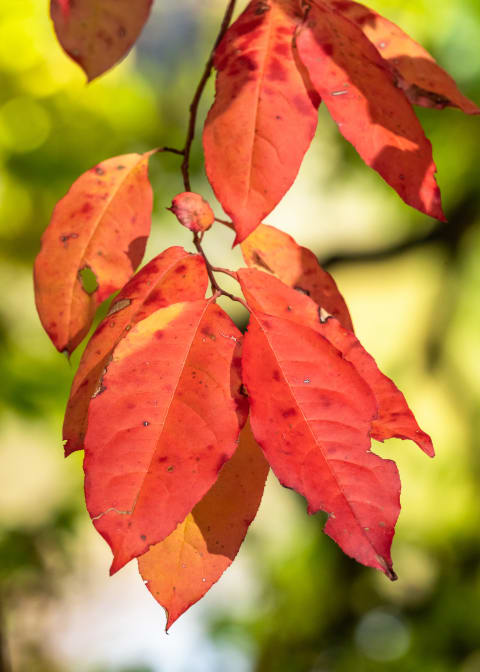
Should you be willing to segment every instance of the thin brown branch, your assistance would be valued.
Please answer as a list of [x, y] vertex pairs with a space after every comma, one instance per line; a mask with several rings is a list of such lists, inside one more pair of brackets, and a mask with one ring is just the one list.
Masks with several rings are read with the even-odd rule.
[[177, 148], [168, 147], [164, 146], [166, 147], [162, 147], [157, 151], [162, 152], [167, 152], [172, 153], [178, 155], [184, 156], [184, 150], [176, 149]]
[[190, 158], [191, 148], [194, 138], [199, 104], [204, 90], [212, 71], [215, 51], [226, 32], [229, 26], [237, 0], [229, 0], [219, 31], [200, 80], [189, 108], [190, 114], [185, 146], [183, 151], [184, 159], [181, 167], [185, 190], [191, 192], [190, 174], [189, 176], [190, 166]]
[[213, 294], [217, 296], [223, 295], [229, 298], [229, 299], [240, 303], [248, 310], [248, 306], [243, 299], [225, 290], [219, 286], [214, 275], [214, 271], [224, 272], [235, 278], [236, 274], [225, 269], [218, 269], [212, 266], [208, 260], [201, 244], [199, 233], [194, 233], [193, 242], [197, 250], [204, 259]]
[[[199, 104], [206, 85], [212, 72], [215, 52], [230, 24], [237, 0], [229, 0], [226, 9], [220, 28], [189, 108], [190, 113], [185, 145], [182, 153], [184, 158], [181, 167], [185, 191], [191, 191], [190, 172], [190, 157], [192, 144], [195, 136], [196, 124]], [[240, 302], [248, 310], [246, 303], [243, 299], [221, 288], [217, 282], [214, 272], [223, 272], [236, 279], [236, 274], [228, 270], [213, 267], [208, 260], [202, 246], [203, 232], [199, 233], [194, 232], [193, 242], [197, 250], [204, 259], [214, 299], [220, 296], [225, 296], [234, 301]], [[217, 221], [233, 228], [233, 224], [229, 221], [216, 218]]]
[[237, 281], [238, 283], [237, 273], [228, 269], [217, 267], [211, 266], [213, 272], [216, 272], [225, 274], [231, 277]]
[[233, 222], [231, 222], [231, 221], [215, 217], [215, 221], [222, 224], [233, 230], [235, 230]]

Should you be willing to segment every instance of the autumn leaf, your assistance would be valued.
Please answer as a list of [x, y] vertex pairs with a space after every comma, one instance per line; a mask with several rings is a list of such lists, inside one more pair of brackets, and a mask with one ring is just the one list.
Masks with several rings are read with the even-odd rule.
[[341, 352], [343, 357], [354, 365], [357, 371], [368, 384], [375, 395], [378, 407], [378, 413], [372, 424], [371, 434], [372, 438], [382, 442], [386, 439], [391, 438], [409, 439], [415, 442], [429, 457], [435, 456], [431, 438], [421, 430], [406, 402], [405, 397], [393, 382], [379, 370], [374, 359], [364, 349], [354, 335], [343, 329], [336, 320], [329, 319], [319, 327], [319, 331], [325, 338]]
[[260, 313], [252, 315], [244, 343], [243, 372], [249, 395], [252, 430], [274, 472], [283, 485], [294, 489], [307, 498], [309, 514], [322, 510], [330, 514], [324, 530], [349, 555], [365, 565], [381, 569], [389, 578], [394, 579], [390, 550], [395, 525], [400, 509], [400, 482], [395, 464], [370, 452], [370, 428], [378, 410], [373, 393], [351, 363], [316, 330], [292, 321]]
[[83, 443], [86, 431], [88, 406], [93, 395], [99, 393], [102, 388], [101, 377], [111, 358], [113, 349], [135, 324], [160, 308], [175, 303], [204, 298], [208, 285], [208, 278], [204, 261], [200, 255], [191, 255], [181, 247], [176, 246], [167, 249], [151, 261], [129, 281], [115, 299], [106, 317], [100, 324], [88, 344], [82, 356], [77, 372], [73, 381], [64, 421], [63, 430], [66, 456], [77, 450], [83, 449]]
[[319, 324], [320, 307], [303, 292], [296, 290], [287, 286], [277, 278], [271, 275], [253, 268], [247, 269], [239, 268], [236, 274], [249, 309], [254, 312], [259, 312], [295, 321], [316, 328]]
[[260, 504], [269, 467], [247, 423], [241, 433], [238, 447], [234, 455], [223, 467], [215, 484], [180, 525], [162, 542], [153, 546], [149, 551], [138, 559], [139, 569], [147, 587], [158, 602], [163, 605], [167, 613], [166, 630], [193, 604], [207, 592], [234, 560]]
[[85, 448], [85, 488], [87, 507], [96, 528], [111, 546], [114, 556], [112, 574], [133, 558], [140, 555], [172, 533], [214, 483], [222, 466], [234, 453], [240, 427], [231, 390], [231, 370], [240, 333], [227, 315], [210, 299], [176, 304], [160, 309], [137, 324], [117, 346], [102, 382], [103, 390], [90, 403]]
[[[89, 331], [97, 306], [127, 282], [142, 259], [151, 224], [152, 191], [148, 178], [148, 160], [152, 152], [141, 155], [132, 154], [111, 158], [99, 164], [78, 178], [65, 197], [60, 200], [54, 210], [51, 221], [42, 238], [42, 247], [35, 263], [35, 297], [38, 312], [44, 328], [58, 350], [71, 353]], [[97, 287], [84, 287], [84, 272], [93, 274]]]
[[412, 440], [430, 457], [435, 456], [430, 436], [421, 430], [402, 393], [390, 379], [380, 371], [373, 357], [369, 355], [352, 332], [342, 326], [338, 320], [330, 317], [325, 319], [315, 303], [307, 296], [291, 289], [275, 278], [255, 269], [239, 269], [237, 275], [249, 307], [253, 310], [293, 321], [313, 328], [341, 353], [342, 357], [353, 365], [358, 373], [368, 385], [374, 395], [378, 408], [377, 417], [373, 420], [370, 433], [372, 438], [381, 441], [393, 437]]
[[358, 26], [321, 0], [315, 0], [311, 3], [307, 21], [297, 37], [298, 54], [309, 74], [313, 85], [325, 104], [343, 136], [354, 146], [366, 164], [374, 168], [407, 204], [431, 216], [444, 221], [439, 190], [435, 180], [436, 167], [433, 161], [431, 147], [411, 106], [403, 91], [396, 87], [389, 67]]
[[102, 74], [125, 56], [133, 46], [149, 16], [152, 0], [94, 0], [51, 0], [51, 15], [58, 40], [67, 54], [82, 67], [90, 81]]
[[284, 283], [310, 297], [329, 314], [337, 318], [345, 328], [353, 331], [353, 326], [347, 306], [332, 276], [320, 266], [316, 257], [309, 249], [298, 245], [291, 236], [271, 226], [262, 224], [241, 243], [242, 254], [248, 266], [272, 273]]
[[243, 343], [241, 339], [237, 338], [237, 340], [233, 355], [230, 384], [231, 395], [235, 405], [239, 426], [242, 430], [246, 424], [249, 412], [248, 396], [243, 382], [242, 373], [242, 353]]
[[419, 44], [392, 22], [370, 9], [359, 3], [341, 0], [329, 3], [346, 17], [357, 24], [387, 62], [395, 76], [395, 84], [404, 91], [411, 103], [425, 107], [441, 109], [447, 106], [454, 106], [469, 114], [480, 114], [479, 108], [461, 93], [452, 77], [436, 63], [435, 59]]
[[301, 16], [295, 3], [290, 0], [253, 0], [234, 24], [230, 27], [215, 54], [215, 66], [218, 71], [215, 102], [208, 115], [205, 125], [203, 139], [207, 175], [218, 199], [233, 221], [237, 235], [236, 242], [241, 242], [277, 204], [292, 184], [315, 132], [317, 121], [318, 96], [312, 90], [308, 90], [298, 66], [293, 41]]

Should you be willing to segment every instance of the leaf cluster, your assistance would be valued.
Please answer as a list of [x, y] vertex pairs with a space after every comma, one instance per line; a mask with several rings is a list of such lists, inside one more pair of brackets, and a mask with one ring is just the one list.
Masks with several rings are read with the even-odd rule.
[[[357, 2], [326, 0], [252, 0], [231, 26], [235, 0], [229, 1], [215, 44], [192, 101], [184, 148], [167, 148], [106, 159], [80, 176], [56, 206], [35, 265], [36, 302], [42, 324], [58, 350], [69, 355], [87, 335], [99, 304], [117, 292], [107, 315], [88, 342], [73, 382], [64, 422], [65, 454], [84, 449], [86, 504], [94, 525], [113, 550], [112, 574], [136, 557], [147, 587], [168, 612], [167, 628], [214, 584], [234, 559], [259, 506], [270, 467], [282, 484], [305, 496], [309, 513], [327, 512], [325, 531], [350, 557], [395, 579], [390, 550], [400, 506], [400, 481], [395, 463], [371, 453], [371, 439], [412, 439], [429, 457], [434, 455], [430, 437], [420, 429], [403, 395], [357, 340], [348, 308], [331, 275], [320, 267], [313, 253], [279, 230], [262, 223], [292, 185], [316, 131], [318, 106], [323, 101], [341, 132], [363, 159], [413, 208], [444, 221], [431, 147], [411, 106], [456, 107], [470, 115], [480, 112], [425, 50], [391, 22]], [[52, 0], [51, 13], [61, 45], [93, 80], [129, 52], [148, 17], [152, 0], [132, 4], [93, 0]], [[247, 267], [234, 270], [212, 267], [201, 245], [216, 217], [209, 204], [190, 189], [189, 164], [199, 102], [213, 67], [217, 71], [215, 99], [205, 122], [203, 137], [206, 174], [229, 220], [218, 220], [233, 230]], [[171, 210], [181, 224], [192, 231], [195, 255], [175, 245], [160, 253], [139, 271], [150, 229], [153, 196], [147, 169], [152, 154], [170, 152], [179, 155], [185, 191], [174, 198]], [[248, 330], [243, 335], [216, 301], [222, 295], [244, 304], [250, 315]], [[225, 292], [217, 278], [223, 272], [238, 281], [242, 296]]]

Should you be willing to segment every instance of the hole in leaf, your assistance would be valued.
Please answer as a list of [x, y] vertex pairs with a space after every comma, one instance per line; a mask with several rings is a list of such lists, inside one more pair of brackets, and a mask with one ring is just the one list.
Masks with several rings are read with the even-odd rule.
[[95, 274], [89, 267], [85, 267], [79, 271], [79, 277], [83, 288], [86, 293], [90, 295], [94, 293], [98, 288], [98, 283]]

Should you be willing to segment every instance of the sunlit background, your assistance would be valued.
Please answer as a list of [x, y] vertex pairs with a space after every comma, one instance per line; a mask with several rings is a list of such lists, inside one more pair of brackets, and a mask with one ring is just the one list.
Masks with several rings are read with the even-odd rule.
[[[305, 501], [270, 478], [259, 514], [238, 557], [221, 581], [165, 635], [163, 611], [144, 587], [133, 564], [109, 579], [110, 551], [92, 527], [82, 500], [82, 456], [77, 453], [64, 462], [61, 439], [62, 416], [78, 355], [70, 365], [51, 346], [35, 314], [32, 286], [32, 263], [53, 206], [79, 174], [106, 157], [163, 145], [182, 146], [189, 100], [215, 34], [226, 0], [159, 2], [136, 48], [120, 66], [87, 87], [81, 71], [60, 50], [49, 21], [47, 0], [6, 0], [0, 3], [0, 409], [0, 672], [452, 672], [480, 671], [480, 170], [480, 129], [478, 119], [450, 109], [417, 111], [433, 144], [449, 224], [444, 226], [406, 207], [342, 139], [322, 106], [318, 134], [294, 187], [267, 221], [293, 234], [300, 243], [311, 246], [334, 275], [350, 306], [358, 337], [405, 393], [422, 427], [432, 435], [438, 455], [432, 462], [411, 443], [396, 441], [376, 446], [381, 454], [397, 459], [403, 482], [402, 511], [393, 550], [399, 581], [392, 584], [378, 572], [354, 564], [322, 533], [323, 517], [306, 515]], [[372, 6], [400, 24], [435, 55], [457, 80], [464, 93], [480, 103], [480, 4], [475, 0], [372, 0]], [[155, 201], [153, 232], [146, 259], [172, 244], [190, 246], [189, 235], [165, 209], [181, 187], [178, 156], [158, 154], [150, 162]], [[212, 260], [224, 266], [239, 266], [239, 251], [230, 252], [232, 233], [219, 225], [207, 237]], [[194, 153], [193, 188], [209, 198], [198, 141]], [[206, 93], [202, 120], [212, 96], [211, 86]]]

